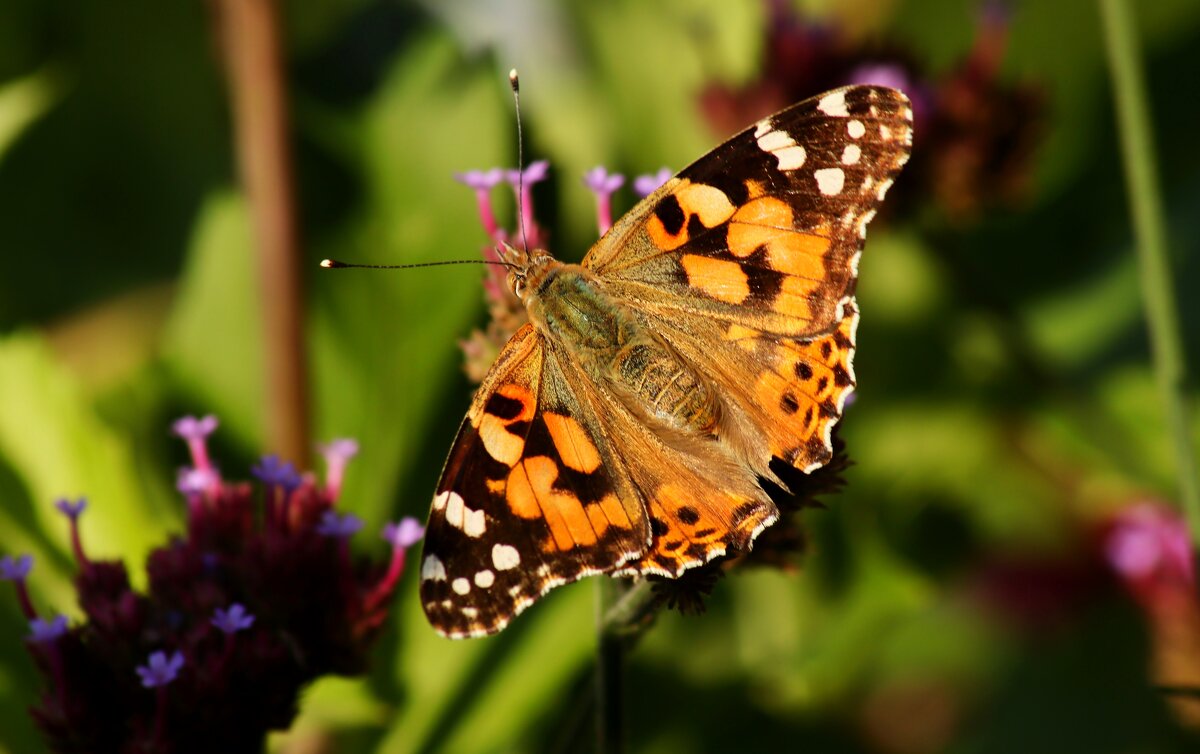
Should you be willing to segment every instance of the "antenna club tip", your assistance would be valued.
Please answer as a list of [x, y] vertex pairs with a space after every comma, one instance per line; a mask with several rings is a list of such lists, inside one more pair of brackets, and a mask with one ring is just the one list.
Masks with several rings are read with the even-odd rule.
[[514, 92], [519, 91], [519, 78], [517, 70], [514, 68], [510, 70], [508, 76], [511, 86]]
[[320, 267], [330, 269], [340, 267], [343, 265], [336, 260], [330, 259], [323, 259], [320, 263]]

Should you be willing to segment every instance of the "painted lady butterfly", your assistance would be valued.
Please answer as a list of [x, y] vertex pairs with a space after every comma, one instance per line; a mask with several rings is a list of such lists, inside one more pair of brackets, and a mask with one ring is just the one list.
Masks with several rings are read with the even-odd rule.
[[420, 598], [433, 628], [453, 639], [495, 633], [551, 588], [594, 574], [677, 577], [690, 568], [749, 546], [778, 516], [761, 480], [787, 487], [768, 467], [773, 456], [808, 473], [831, 459], [830, 433], [855, 382], [852, 363], [858, 314], [853, 293], [867, 225], [911, 152], [911, 104], [899, 90], [853, 85], [806, 100], [754, 125], [688, 167], [638, 204], [598, 241], [579, 265], [561, 263], [544, 251], [505, 248], [509, 284], [526, 308], [530, 319], [505, 346], [473, 399], [440, 478], [430, 515], [421, 568]]

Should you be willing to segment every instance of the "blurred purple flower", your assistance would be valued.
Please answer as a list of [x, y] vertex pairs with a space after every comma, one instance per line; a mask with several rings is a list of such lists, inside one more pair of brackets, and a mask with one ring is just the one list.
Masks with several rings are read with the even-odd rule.
[[251, 627], [255, 621], [255, 616], [249, 613], [241, 603], [234, 603], [227, 608], [217, 608], [211, 621], [212, 624], [226, 634], [232, 634]]
[[603, 166], [598, 166], [584, 174], [583, 183], [596, 195], [597, 215], [597, 223], [600, 236], [606, 233], [612, 224], [612, 194], [624, 184], [625, 178], [622, 174], [610, 173]]
[[359, 453], [359, 446], [356, 440], [345, 438], [340, 438], [318, 447], [325, 459], [327, 468], [325, 489], [328, 495], [335, 500], [340, 496], [345, 470], [350, 459]]
[[405, 517], [398, 523], [386, 523], [382, 531], [382, 538], [394, 547], [403, 549], [411, 546], [422, 539], [424, 535], [424, 528], [417, 519], [410, 517]]
[[285, 491], [290, 492], [299, 487], [302, 482], [302, 478], [292, 463], [283, 461], [275, 454], [262, 456], [259, 463], [251, 468], [251, 474], [265, 484], [282, 487]]
[[1104, 543], [1104, 551], [1109, 564], [1120, 577], [1136, 591], [1175, 587], [1190, 590], [1195, 580], [1190, 538], [1184, 520], [1177, 512], [1159, 504], [1144, 502], [1123, 510], [1113, 519]]
[[57, 500], [54, 505], [62, 513], [74, 521], [87, 508], [87, 501], [86, 497], [82, 497], [73, 503], [68, 499], [64, 498]]
[[364, 525], [363, 520], [351, 512], [341, 515], [332, 510], [327, 510], [322, 515], [316, 529], [319, 534], [329, 537], [345, 539], [359, 531]]
[[656, 173], [639, 175], [634, 179], [633, 186], [635, 191], [641, 198], [650, 195], [669, 180], [672, 176], [672, 171], [666, 167], [662, 167]]
[[503, 233], [496, 220], [494, 210], [491, 203], [491, 190], [504, 179], [504, 171], [499, 168], [493, 168], [485, 171], [475, 170], [455, 174], [454, 179], [473, 189], [476, 196], [477, 206], [481, 221], [489, 237], [499, 238]]
[[7, 581], [22, 581], [27, 577], [31, 570], [33, 565], [33, 559], [31, 554], [23, 554], [15, 558], [12, 556], [5, 556], [0, 559], [0, 580]]
[[154, 652], [149, 656], [147, 664], [136, 668], [144, 687], [151, 688], [164, 686], [175, 680], [184, 664], [184, 656], [180, 651], [176, 650], [168, 657], [165, 652], [160, 650]]
[[49, 620], [38, 618], [29, 621], [30, 630], [29, 641], [36, 643], [52, 642], [67, 632], [68, 620], [65, 615], [60, 614]]

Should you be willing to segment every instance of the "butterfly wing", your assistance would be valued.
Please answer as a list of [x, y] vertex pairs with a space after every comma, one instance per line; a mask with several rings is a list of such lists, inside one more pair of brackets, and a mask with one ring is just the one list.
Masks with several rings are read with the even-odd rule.
[[429, 621], [441, 634], [454, 638], [486, 635], [500, 630], [517, 614], [552, 587], [593, 574], [608, 572], [645, 553], [651, 536], [641, 499], [620, 461], [611, 457], [609, 436], [590, 410], [581, 410], [577, 376], [548, 347], [544, 339], [528, 323], [511, 338], [478, 391], [445, 465], [430, 514], [422, 559], [420, 597]]
[[855, 85], [806, 100], [756, 124], [682, 171], [623, 218], [591, 250], [582, 264], [596, 272], [609, 294], [638, 313], [694, 367], [723, 388], [729, 414], [722, 429], [731, 443], [745, 448], [747, 460], [767, 477], [767, 460], [774, 455], [805, 471], [824, 465], [831, 456], [830, 433], [854, 384], [852, 362], [857, 314], [853, 293], [866, 227], [911, 151], [911, 108], [899, 90]]

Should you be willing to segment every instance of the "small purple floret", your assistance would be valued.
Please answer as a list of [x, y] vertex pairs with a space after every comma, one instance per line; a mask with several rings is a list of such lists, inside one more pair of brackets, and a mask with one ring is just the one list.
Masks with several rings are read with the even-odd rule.
[[344, 462], [357, 455], [359, 451], [359, 445], [356, 440], [349, 438], [339, 438], [319, 446], [319, 450], [325, 458], [327, 462], [332, 463], [338, 461]]
[[504, 179], [515, 189], [520, 184], [525, 187], [545, 180], [548, 173], [549, 160], [539, 160], [530, 164], [522, 171], [515, 169], [504, 170]]
[[176, 487], [179, 492], [189, 496], [202, 494], [218, 481], [218, 475], [212, 469], [198, 469], [190, 467], [183, 467], [178, 469]]
[[406, 549], [422, 539], [424, 535], [424, 528], [417, 519], [410, 517], [405, 517], [398, 523], [387, 523], [382, 529], [382, 538], [387, 541], [395, 548]]
[[621, 187], [626, 179], [622, 174], [610, 173], [602, 166], [597, 166], [583, 175], [583, 182], [589, 189], [598, 194], [611, 194]]
[[340, 538], [348, 538], [362, 528], [364, 524], [362, 519], [351, 513], [340, 515], [335, 511], [329, 510], [323, 513], [315, 531], [325, 536]]
[[672, 171], [666, 167], [662, 167], [656, 173], [640, 175], [635, 178], [633, 185], [634, 190], [641, 198], [650, 195], [669, 180], [672, 175]]
[[505, 179], [505, 171], [499, 168], [493, 168], [488, 170], [472, 170], [454, 174], [455, 180], [475, 190], [489, 190]]
[[217, 608], [211, 621], [212, 624], [226, 634], [232, 634], [251, 627], [255, 620], [255, 616], [249, 613], [241, 603], [234, 603], [226, 609]]
[[1115, 526], [1106, 543], [1106, 556], [1116, 572], [1127, 579], [1141, 579], [1157, 576], [1181, 583], [1191, 584], [1194, 579], [1189, 535], [1184, 520], [1173, 511], [1150, 503], [1143, 503], [1125, 510], [1117, 517]]
[[54, 504], [57, 509], [73, 521], [87, 508], [87, 499], [81, 496], [77, 501], [73, 502], [65, 498], [57, 500]]
[[24, 554], [16, 558], [12, 556], [5, 556], [0, 559], [0, 580], [7, 581], [21, 581], [25, 579], [31, 570], [33, 563], [32, 555], [28, 554]]
[[36, 643], [52, 642], [67, 632], [68, 620], [66, 616], [60, 614], [49, 620], [38, 618], [29, 621], [30, 630], [29, 641]]
[[143, 687], [152, 688], [164, 686], [174, 681], [184, 664], [184, 657], [181, 651], [175, 650], [169, 658], [162, 650], [151, 653], [145, 666], [137, 666], [136, 671], [140, 677]]
[[290, 492], [301, 485], [302, 478], [292, 463], [283, 461], [276, 455], [263, 456], [258, 465], [252, 466], [251, 473], [265, 484], [279, 486]]
[[193, 416], [185, 416], [177, 420], [172, 426], [173, 432], [178, 436], [186, 440], [204, 440], [215, 431], [219, 422], [214, 415], [210, 414], [198, 419]]

